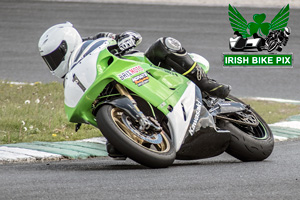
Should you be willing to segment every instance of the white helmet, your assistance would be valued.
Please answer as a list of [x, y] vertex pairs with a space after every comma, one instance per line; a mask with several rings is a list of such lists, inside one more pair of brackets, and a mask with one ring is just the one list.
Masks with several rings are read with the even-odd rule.
[[68, 71], [68, 61], [71, 54], [74, 50], [76, 46], [82, 43], [82, 39], [77, 30], [73, 26], [70, 22], [65, 22], [67, 23], [58, 24], [51, 27], [47, 30], [45, 32], [41, 37], [39, 41], [38, 46], [40, 54], [48, 66], [52, 74], [62, 79]]

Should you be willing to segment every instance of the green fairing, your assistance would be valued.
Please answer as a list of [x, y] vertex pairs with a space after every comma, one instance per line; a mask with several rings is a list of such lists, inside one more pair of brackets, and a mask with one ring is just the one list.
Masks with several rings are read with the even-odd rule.
[[[118, 82], [154, 106], [165, 114], [169, 114], [168, 106], [170, 105], [174, 107], [186, 89], [189, 81], [187, 78], [175, 72], [169, 71], [169, 70], [152, 65], [146, 57], [141, 54], [137, 56], [124, 56], [122, 59], [114, 55], [106, 48], [99, 53], [96, 68], [97, 66], [97, 76], [93, 83], [85, 92], [79, 101], [76, 107], [72, 108], [65, 105], [65, 111], [70, 122], [79, 123], [88, 123], [97, 126], [94, 115], [92, 113], [92, 104], [108, 83], [112, 82], [114, 80]], [[147, 72], [149, 82], [139, 86], [134, 83], [132, 78]], [[135, 67], [142, 67], [141, 71], [121, 80], [118, 75], [127, 70], [134, 68]]]

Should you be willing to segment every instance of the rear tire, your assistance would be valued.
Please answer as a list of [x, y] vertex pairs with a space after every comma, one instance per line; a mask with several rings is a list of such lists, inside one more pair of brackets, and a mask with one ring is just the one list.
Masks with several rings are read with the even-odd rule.
[[[151, 168], [164, 168], [169, 166], [173, 163], [175, 159], [176, 153], [174, 146], [171, 141], [168, 135], [163, 131], [159, 134], [163, 137], [161, 143], [157, 144], [150, 143], [141, 139], [131, 132], [132, 128], [137, 131], [137, 129], [135, 129], [133, 120], [124, 112], [121, 109], [113, 107], [110, 105], [103, 105], [97, 113], [97, 119], [98, 127], [102, 133], [113, 146], [119, 150], [119, 151], [133, 160], [141, 164]], [[130, 124], [130, 127], [128, 124], [123, 122], [125, 116]]]
[[[219, 120], [218, 125], [220, 128], [229, 130], [231, 133], [231, 140], [228, 148], [226, 152], [238, 159], [242, 161], [261, 161], [269, 157], [273, 150], [274, 146], [274, 140], [273, 135], [269, 127], [265, 121], [251, 108], [251, 110], [256, 116], [259, 121], [259, 125], [257, 127], [253, 127], [235, 124], [225, 120]], [[244, 103], [237, 98], [230, 95], [227, 100]]]

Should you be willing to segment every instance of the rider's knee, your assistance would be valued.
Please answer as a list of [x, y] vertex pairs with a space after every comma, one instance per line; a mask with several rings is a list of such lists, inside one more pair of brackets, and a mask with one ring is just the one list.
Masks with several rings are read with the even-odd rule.
[[145, 55], [153, 64], [166, 68], [172, 68], [176, 71], [180, 73], [183, 73], [187, 71], [194, 63], [193, 59], [188, 55], [186, 51], [181, 45], [179, 41], [171, 37], [164, 37], [160, 38], [146, 50]]

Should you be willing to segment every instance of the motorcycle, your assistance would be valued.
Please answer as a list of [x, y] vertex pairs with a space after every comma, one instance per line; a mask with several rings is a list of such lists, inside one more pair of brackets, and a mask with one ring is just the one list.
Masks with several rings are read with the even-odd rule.
[[285, 46], [286, 46], [289, 39], [289, 36], [291, 31], [289, 27], [287, 27], [283, 30], [276, 30], [269, 33], [265, 40], [266, 40], [266, 47], [268, 51], [268, 52], [272, 52], [272, 51], [276, 50], [280, 52], [282, 51], [284, 45]]
[[269, 34], [267, 38], [266, 39], [266, 45], [268, 52], [272, 52], [272, 51], [276, 50], [280, 52], [282, 51], [282, 45], [283, 41], [280, 38], [278, 33], [273, 33], [275, 34]]
[[[69, 62], [70, 69], [64, 79], [65, 110], [69, 121], [77, 124], [77, 130], [82, 122], [99, 128], [104, 137], [120, 152], [140, 164], [152, 168], [163, 168], [172, 165], [175, 159], [185, 160], [202, 159], [220, 155], [225, 151], [241, 161], [260, 161], [265, 159], [271, 154], [274, 144], [272, 132], [265, 122], [252, 108], [233, 96], [229, 96], [225, 99], [214, 98], [204, 93], [190, 80], [178, 73], [154, 65], [141, 53], [128, 54], [122, 55], [116, 50], [116, 41], [111, 39], [104, 38], [88, 41], [83, 44], [85, 48], [79, 47], [72, 55]], [[206, 73], [209, 69], [208, 65], [202, 65], [207, 61], [198, 54], [189, 54], [202, 67]]]

